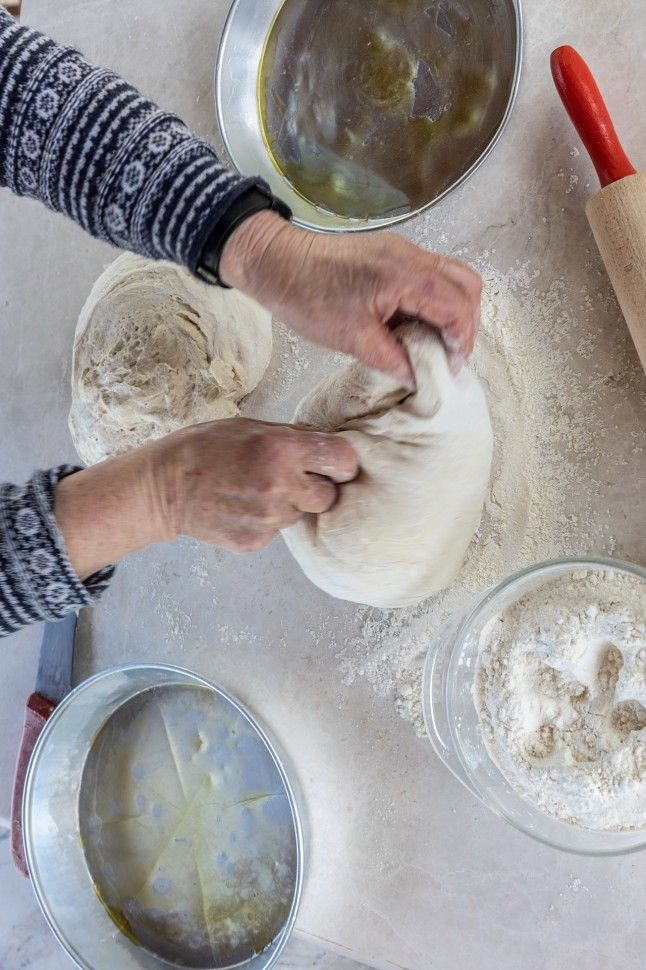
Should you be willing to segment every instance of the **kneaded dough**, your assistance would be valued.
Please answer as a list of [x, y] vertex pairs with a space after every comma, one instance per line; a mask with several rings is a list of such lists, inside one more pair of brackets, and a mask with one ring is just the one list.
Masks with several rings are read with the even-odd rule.
[[443, 345], [432, 329], [420, 324], [406, 324], [396, 331], [407, 350], [417, 380], [417, 393], [410, 395], [392, 380], [356, 362], [323, 380], [298, 406], [294, 421], [329, 432], [338, 431], [356, 448], [361, 470], [356, 480], [341, 487], [338, 501], [326, 514], [307, 514], [298, 524], [282, 532], [288, 547], [310, 580], [335, 597], [382, 608], [411, 606], [446, 587], [457, 574], [480, 520], [491, 469], [493, 438], [484, 392], [476, 376], [465, 367], [455, 377], [450, 371]]
[[73, 349], [72, 398], [69, 425], [76, 450], [86, 465], [120, 453], [188, 425], [237, 415], [239, 402], [257, 386], [268, 366], [272, 347], [271, 315], [244, 294], [204, 284], [183, 268], [171, 263], [147, 260], [133, 254], [124, 254], [114, 261], [97, 280], [79, 316]]

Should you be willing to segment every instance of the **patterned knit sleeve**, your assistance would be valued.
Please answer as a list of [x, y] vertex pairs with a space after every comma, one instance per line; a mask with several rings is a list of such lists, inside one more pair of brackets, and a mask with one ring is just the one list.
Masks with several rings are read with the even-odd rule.
[[211, 145], [192, 134], [179, 118], [160, 109], [115, 73], [91, 65], [75, 50], [61, 46], [38, 31], [18, 24], [0, 7], [0, 182], [19, 195], [35, 197], [52, 209], [66, 214], [92, 235], [149, 257], [173, 260], [195, 271], [207, 237], [227, 208], [251, 185], [265, 186], [261, 179], [243, 178], [222, 167]]
[[5, 636], [32, 622], [46, 619], [55, 620], [76, 609], [94, 603], [107, 586], [115, 568], [110, 566], [81, 583], [70, 563], [53, 512], [55, 486], [61, 479], [80, 469], [66, 465], [52, 470], [36, 472], [24, 487], [0, 483], [0, 637]]

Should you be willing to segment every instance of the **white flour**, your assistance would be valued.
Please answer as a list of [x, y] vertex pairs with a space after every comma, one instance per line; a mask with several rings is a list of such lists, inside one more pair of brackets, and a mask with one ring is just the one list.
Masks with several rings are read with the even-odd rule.
[[572, 824], [595, 830], [622, 830], [646, 828], [646, 581], [608, 569], [602, 571], [582, 570], [551, 581], [521, 598], [488, 623], [481, 637], [473, 691], [486, 749], [512, 786], [544, 812]]
[[[424, 658], [440, 627], [455, 611], [463, 609], [474, 596], [516, 570], [531, 563], [568, 554], [613, 553], [615, 544], [599, 517], [592, 512], [591, 500], [598, 489], [598, 471], [606, 457], [598, 428], [609, 426], [626, 386], [640, 380], [626, 352], [617, 347], [613, 374], [604, 373], [596, 353], [601, 334], [597, 321], [599, 303], [605, 305], [605, 295], [581, 293], [581, 305], [572, 311], [566, 308], [565, 283], [555, 280], [544, 293], [536, 288], [536, 275], [527, 265], [518, 265], [505, 275], [482, 263], [476, 265], [484, 278], [483, 321], [472, 361], [487, 390], [495, 437], [493, 481], [481, 525], [454, 587], [413, 609], [384, 611], [360, 608], [361, 633], [338, 643], [337, 658], [346, 684], [365, 676], [379, 695], [394, 693], [397, 710], [424, 733], [421, 711], [421, 677]], [[633, 441], [629, 461], [643, 461], [643, 439]], [[573, 355], [590, 361], [590, 373], [583, 375], [573, 365]], [[311, 633], [327, 636], [330, 631], [321, 629]]]

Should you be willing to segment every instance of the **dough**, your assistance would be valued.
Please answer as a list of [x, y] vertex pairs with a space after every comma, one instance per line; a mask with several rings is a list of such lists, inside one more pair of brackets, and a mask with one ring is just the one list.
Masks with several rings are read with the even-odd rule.
[[269, 362], [272, 344], [271, 315], [243, 294], [203, 284], [184, 269], [170, 263], [147, 260], [133, 254], [123, 254], [97, 280], [79, 316], [74, 343], [72, 377], [72, 401], [69, 424], [74, 444], [82, 460], [90, 464], [140, 445], [185, 426], [238, 414], [238, 403], [258, 385]]
[[446, 587], [457, 574], [481, 516], [491, 468], [493, 437], [483, 389], [474, 374], [464, 367], [457, 376], [451, 374], [441, 340], [428, 326], [407, 323], [396, 332], [407, 348], [419, 390], [410, 396], [392, 380], [357, 363], [323, 380], [298, 406], [294, 420], [329, 432], [338, 430], [350, 441], [359, 456], [361, 471], [356, 480], [341, 487], [339, 500], [331, 510], [319, 515], [309, 514], [283, 534], [288, 547], [311, 581], [335, 597], [384, 608], [411, 606]]

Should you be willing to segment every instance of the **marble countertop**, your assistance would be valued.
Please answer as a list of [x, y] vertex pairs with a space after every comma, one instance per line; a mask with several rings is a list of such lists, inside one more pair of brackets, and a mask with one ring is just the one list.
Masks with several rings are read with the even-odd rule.
[[[279, 540], [259, 555], [236, 557], [185, 541], [134, 556], [124, 564], [100, 606], [82, 620], [77, 650], [77, 679], [114, 663], [154, 659], [190, 667], [234, 693], [278, 733], [299, 771], [312, 827], [310, 871], [298, 924], [298, 935], [379, 970], [442, 970], [475, 966], [483, 970], [562, 970], [567, 966], [598, 970], [617, 965], [634, 970], [643, 964], [643, 901], [646, 896], [646, 868], [640, 855], [601, 861], [567, 856], [533, 842], [492, 815], [457, 783], [407, 721], [398, 716], [392, 696], [380, 696], [361, 675], [348, 685], [338, 669], [337, 644], [361, 632], [362, 611], [329, 598], [306, 582]], [[646, 25], [641, 0], [577, 0], [556, 4], [525, 0], [525, 63], [519, 98], [509, 127], [492, 156], [467, 183], [436, 208], [404, 227], [406, 235], [434, 248], [483, 254], [502, 273], [521, 259], [545, 286], [560, 279], [559, 298], [571, 313], [585, 305], [580, 327], [595, 329], [594, 361], [573, 353], [570, 366], [608, 389], [608, 409], [603, 418], [604, 446], [595, 470], [585, 466], [565, 501], [576, 511], [583, 494], [594, 494], [592, 512], [605, 526], [594, 549], [645, 563], [643, 379], [586, 224], [583, 205], [595, 185], [593, 172], [552, 89], [547, 55], [559, 43], [572, 42], [589, 59], [610, 94], [618, 129], [635, 160], [646, 159], [642, 85], [646, 76]], [[0, 196], [0, 473], [3, 480], [24, 480], [33, 469], [75, 459], [67, 428], [71, 345], [77, 314], [95, 278], [116, 254], [59, 216], [4, 192]], [[23, 19], [82, 49], [89, 58], [114, 68], [217, 145], [211, 89], [214, 58], [228, 3], [224, 0], [57, 0], [23, 0]], [[0, 815], [6, 815], [25, 698], [33, 688], [41, 630], [33, 627], [3, 643], [3, 700], [0, 706]], [[9, 928], [0, 941], [0, 966], [50, 970], [68, 965], [15, 873], [7, 870], [0, 883], [0, 898]], [[287, 419], [300, 395], [334, 362], [322, 350], [298, 349], [280, 336], [275, 367], [284, 369], [276, 400], [254, 402], [268, 418]], [[555, 346], [563, 336], [544, 323], [544, 341]]]

